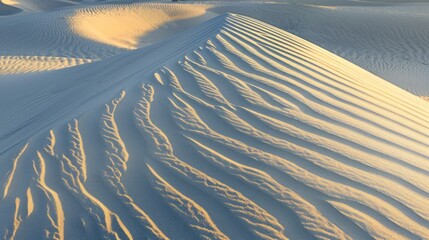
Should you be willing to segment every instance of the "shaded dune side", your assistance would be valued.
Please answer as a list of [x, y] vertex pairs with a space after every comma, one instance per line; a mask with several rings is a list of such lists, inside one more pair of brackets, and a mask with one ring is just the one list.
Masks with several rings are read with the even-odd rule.
[[[76, 237], [119, 239], [299, 239], [429, 239], [429, 176], [429, 104], [423, 100], [298, 37], [251, 18], [230, 14], [212, 20], [203, 31], [205, 39], [200, 44], [191, 44], [181, 52], [180, 60], [159, 66], [151, 76], [143, 75], [139, 82], [131, 82], [103, 105], [63, 125], [59, 124], [48, 132], [31, 137], [25, 145], [1, 156], [0, 174], [7, 177], [2, 181], [0, 231], [5, 238], [20, 239], [30, 233], [37, 237], [47, 233], [58, 239]], [[33, 224], [36, 220], [42, 224], [36, 230]]]
[[71, 29], [69, 24], [68, 19], [76, 10], [72, 9], [66, 9], [44, 13], [40, 13], [12, 16], [3, 19], [0, 23], [0, 30], [2, 34], [0, 37], [0, 53], [3, 65], [9, 61], [15, 61], [19, 64], [24, 61], [40, 60], [40, 65], [46, 65], [54, 60], [79, 59], [89, 59], [96, 60], [118, 54], [123, 51], [117, 48], [103, 45], [76, 35]]
[[4, 16], [16, 14], [22, 12], [22, 9], [6, 4], [5, 3], [4, 1], [0, 1], [0, 16]]
[[52, 0], [3, 0], [3, 2], [9, 5], [11, 5], [26, 12], [37, 12], [48, 11], [58, 9], [64, 7], [76, 5], [78, 1], [73, 1], [75, 0], [70, 1]]

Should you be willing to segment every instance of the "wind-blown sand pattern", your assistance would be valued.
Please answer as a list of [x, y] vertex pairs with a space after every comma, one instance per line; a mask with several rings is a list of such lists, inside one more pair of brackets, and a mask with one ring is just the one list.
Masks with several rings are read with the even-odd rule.
[[[55, 58], [53, 65], [43, 65], [43, 61], [18, 64], [5, 63], [4, 71], [10, 78], [0, 79], [0, 96], [4, 96], [0, 106], [0, 214], [0, 236], [4, 239], [300, 239], [429, 239], [429, 103], [332, 53], [295, 35], [253, 18], [231, 13], [218, 16], [158, 44], [91, 62], [62, 63]], [[156, 31], [137, 10], [128, 16], [123, 5], [110, 5], [105, 9], [94, 7], [78, 9], [73, 19], [73, 31], [96, 42], [121, 48], [134, 49], [141, 43], [138, 38], [149, 31]], [[207, 5], [169, 7], [159, 10], [153, 5], [142, 13], [164, 12], [158, 25], [204, 15]], [[110, 20], [111, 14], [143, 22], [139, 32], [124, 26], [124, 36], [98, 21]], [[78, 24], [87, 17], [97, 19], [92, 27]], [[130, 7], [138, 9], [145, 4]]]
[[339, 55], [344, 58], [385, 79], [419, 96], [429, 95], [429, 87], [426, 77], [429, 73], [428, 63], [429, 49], [427, 43], [429, 39], [429, 31], [426, 25], [429, 20], [429, 7], [425, 1], [377, 0], [371, 1], [324, 0], [318, 1], [306, 0], [293, 1], [295, 5], [287, 4], [291, 1], [275, 1], [270, 4], [261, 4], [257, 3], [224, 5], [214, 6], [212, 10], [220, 13], [228, 11], [245, 15], [261, 20], [288, 31]]
[[5, 74], [14, 74], [21, 73], [36, 72], [54, 70], [78, 65], [88, 63], [92, 61], [91, 59], [82, 59], [70, 58], [56, 57], [22, 56], [0, 56], [0, 75]]

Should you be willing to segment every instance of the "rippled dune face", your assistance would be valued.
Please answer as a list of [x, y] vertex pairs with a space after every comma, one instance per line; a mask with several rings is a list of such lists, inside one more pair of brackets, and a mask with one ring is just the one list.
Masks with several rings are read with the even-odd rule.
[[[218, 17], [161, 45], [142, 52], [138, 50], [120, 55], [121, 62], [112, 58], [81, 66], [44, 74], [38, 81], [28, 81], [25, 86], [32, 89], [23, 97], [7, 96], [8, 104], [0, 103], [0, 137], [0, 149], [12, 149], [1, 156], [0, 173], [4, 180], [0, 193], [0, 226], [5, 226], [5, 239], [24, 239], [29, 234], [59, 239], [195, 239], [415, 239], [425, 239], [428, 231], [429, 211], [428, 206], [429, 138], [429, 107], [428, 103], [333, 54], [292, 34], [251, 18], [227, 13]], [[183, 225], [185, 230], [172, 226]]]
[[[301, 4], [250, 2], [241, 1], [203, 5], [199, 2], [177, 3], [147, 3], [112, 5], [102, 1], [86, 0], [65, 3], [76, 7], [42, 9], [56, 0], [17, 0], [20, 7], [29, 2], [44, 2], [32, 12], [25, 8], [15, 16], [0, 16], [0, 239], [159, 239], [261, 240], [314, 239], [328, 240], [363, 239], [429, 239], [429, 101], [428, 94], [414, 95], [365, 70], [344, 56], [363, 57], [370, 66], [377, 67], [381, 61], [390, 63], [379, 68], [392, 73], [392, 54], [405, 53], [425, 66], [428, 55], [424, 44], [429, 37], [418, 27], [429, 15], [416, 16], [416, 8], [363, 7], [326, 5], [336, 0], [296, 0]], [[377, 20], [393, 19], [399, 13], [408, 18], [386, 25]], [[358, 0], [337, 0], [341, 3], [368, 4]], [[368, 9], [377, 10], [369, 20]], [[325, 46], [334, 46], [338, 53]], [[383, 15], [389, 9], [394, 12]]]
[[198, 6], [162, 5], [156, 5], [137, 4], [129, 6], [114, 5], [103, 8], [86, 9], [84, 10], [78, 10], [75, 15], [71, 17], [69, 21], [72, 27], [78, 34], [94, 41], [121, 48], [130, 49], [136, 49], [139, 45], [139, 39], [146, 34], [163, 27], [167, 24], [176, 24], [175, 21], [189, 19], [203, 15], [206, 11], [207, 6], [197, 5]]

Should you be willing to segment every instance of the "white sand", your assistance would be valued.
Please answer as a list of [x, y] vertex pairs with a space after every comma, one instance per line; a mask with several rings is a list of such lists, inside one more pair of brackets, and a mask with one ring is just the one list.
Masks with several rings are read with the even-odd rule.
[[[429, 239], [429, 102], [351, 63], [363, 59], [364, 67], [387, 71], [406, 73], [415, 65], [393, 60], [394, 56], [407, 52], [414, 60], [426, 57], [423, 42], [426, 34], [416, 22], [428, 17], [412, 4], [401, 4], [325, 1], [319, 6], [263, 3], [155, 4], [75, 4], [71, 7], [26, 9], [17, 1], [12, 6], [22, 6], [23, 12], [0, 17], [0, 29], [8, 34], [0, 36], [0, 235], [3, 239]], [[383, 38], [383, 28], [372, 21], [407, 13], [416, 19], [395, 20], [398, 26], [384, 26], [398, 38]], [[415, 93], [428, 85], [416, 74], [419, 85], [403, 85]], [[366, 18], [361, 32], [356, 32], [359, 25], [352, 21], [359, 14]], [[239, 14], [223, 14], [229, 10], [263, 19], [266, 23]], [[331, 26], [334, 18], [340, 19], [337, 31]], [[348, 38], [350, 46], [339, 45]], [[314, 44], [296, 35], [307, 36]], [[374, 12], [373, 19], [363, 9]], [[362, 40], [365, 34], [371, 37], [366, 42]], [[282, 11], [294, 16], [276, 14]], [[342, 58], [321, 47], [346, 57]], [[329, 33], [337, 36], [329, 41]]]

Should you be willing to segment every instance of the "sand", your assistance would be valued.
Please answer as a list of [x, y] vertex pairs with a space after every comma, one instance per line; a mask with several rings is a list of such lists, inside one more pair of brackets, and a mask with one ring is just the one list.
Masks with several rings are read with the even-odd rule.
[[[36, 1], [5, 2], [24, 11], [1, 17], [0, 26], [7, 34], [0, 37], [0, 237], [8, 239], [429, 239], [429, 103], [425, 99], [424, 69], [413, 63], [418, 60], [425, 61], [425, 46], [420, 43], [428, 36], [420, 28], [427, 16], [413, 3], [339, 1], [266, 3], [260, 2], [154, 3], [64, 2], [47, 6]], [[373, 73], [397, 76], [396, 72], [405, 74], [415, 68], [416, 74], [399, 82], [395, 78], [385, 79]], [[373, 23], [393, 16], [403, 16], [388, 26]], [[410, 58], [408, 65], [394, 57], [406, 53]], [[355, 22], [359, 13], [365, 21]], [[30, 3], [39, 7], [29, 8]]]

